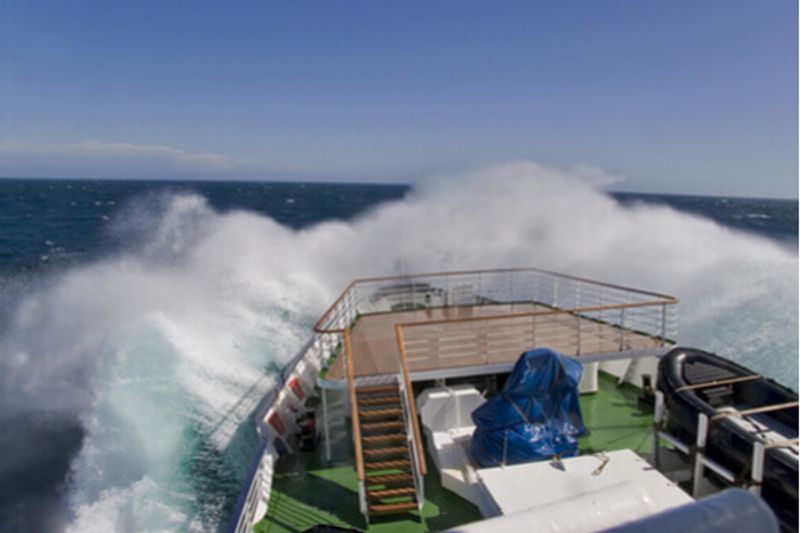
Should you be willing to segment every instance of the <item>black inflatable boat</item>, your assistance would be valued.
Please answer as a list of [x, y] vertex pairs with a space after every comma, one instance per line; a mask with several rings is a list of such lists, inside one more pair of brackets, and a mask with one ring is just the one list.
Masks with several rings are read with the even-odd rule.
[[764, 459], [764, 476], [761, 495], [776, 513], [784, 530], [797, 531], [798, 517], [798, 422], [797, 393], [773, 381], [756, 374], [744, 367], [713, 354], [694, 349], [676, 348], [663, 357], [659, 363], [658, 388], [663, 394], [667, 414], [664, 430], [690, 445], [695, 445], [699, 413], [705, 413], [710, 419], [705, 455], [744, 480], [750, 477], [754, 442], [759, 441], [767, 444], [794, 440], [794, 445], [767, 447]]

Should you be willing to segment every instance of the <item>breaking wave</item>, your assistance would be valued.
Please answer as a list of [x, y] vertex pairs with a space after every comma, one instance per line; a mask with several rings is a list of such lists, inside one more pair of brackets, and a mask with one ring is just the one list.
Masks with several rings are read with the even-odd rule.
[[684, 344], [713, 350], [797, 387], [797, 254], [767, 240], [728, 229], [708, 220], [652, 205], [623, 206], [583, 179], [582, 174], [544, 167], [533, 163], [516, 163], [437, 180], [416, 188], [404, 199], [382, 205], [351, 222], [329, 222], [294, 231], [265, 217], [245, 212], [216, 213], [201, 196], [180, 193], [130, 213], [120, 237], [126, 239], [122, 253], [69, 271], [21, 297], [0, 340], [1, 415], [40, 413], [78, 421], [83, 432], [79, 450], [72, 460], [67, 484], [68, 530], [85, 531], [152, 529], [207, 529], [225, 523], [256, 445], [253, 427], [245, 420], [273, 382], [271, 376], [304, 343], [310, 324], [351, 278], [372, 275], [517, 266], [534, 266], [673, 294], [680, 299], [680, 340]]

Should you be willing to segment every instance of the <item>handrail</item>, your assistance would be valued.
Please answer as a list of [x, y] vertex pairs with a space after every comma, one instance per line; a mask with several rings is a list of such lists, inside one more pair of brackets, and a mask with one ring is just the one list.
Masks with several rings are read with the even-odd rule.
[[344, 348], [347, 365], [348, 385], [349, 395], [351, 406], [352, 430], [357, 472], [359, 481], [365, 480], [364, 470], [362, 446], [357, 400], [355, 386], [355, 382], [352, 357], [350, 345], [350, 337], [349, 330], [345, 329], [343, 333], [344, 337]]
[[426, 464], [420, 436], [420, 432], [414, 399], [410, 379], [406, 355], [403, 340], [402, 332], [400, 325], [396, 325], [395, 329], [398, 346], [400, 353], [403, 379], [407, 400], [413, 433], [418, 467], [423, 476], [427, 474]]
[[494, 320], [504, 320], [518, 318], [523, 318], [561, 314], [568, 314], [585, 313], [610, 310], [634, 308], [658, 306], [661, 305], [674, 305], [678, 303], [677, 299], [670, 297], [671, 301], [655, 301], [608, 305], [602, 306], [582, 307], [567, 309], [551, 309], [544, 311], [531, 311], [518, 313], [476, 316], [461, 318], [430, 320], [401, 323], [396, 325], [403, 327], [413, 327], [459, 323], [480, 322]]
[[353, 288], [359, 284], [396, 280], [400, 281], [423, 278], [454, 277], [472, 275], [526, 272], [543, 274], [576, 282], [585, 283], [596, 286], [614, 289], [640, 295], [645, 295], [663, 299], [663, 304], [677, 303], [676, 299], [669, 295], [595, 280], [531, 267], [521, 268], [489, 269], [485, 270], [468, 270], [445, 272], [422, 273], [407, 275], [361, 278], [351, 281], [335, 301], [320, 317], [314, 326], [314, 330], [320, 333], [341, 333], [343, 329], [323, 329], [322, 324]]

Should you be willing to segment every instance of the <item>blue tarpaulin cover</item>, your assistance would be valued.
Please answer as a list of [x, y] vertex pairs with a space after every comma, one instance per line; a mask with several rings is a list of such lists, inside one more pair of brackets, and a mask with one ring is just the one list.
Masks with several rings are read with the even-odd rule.
[[576, 437], [585, 433], [580, 410], [578, 386], [582, 373], [582, 364], [575, 359], [561, 355], [549, 349], [536, 349], [523, 353], [515, 365], [502, 391], [494, 396], [471, 414], [476, 427], [471, 442], [471, 454], [481, 467], [492, 467], [502, 463], [511, 464], [576, 455], [578, 450]]

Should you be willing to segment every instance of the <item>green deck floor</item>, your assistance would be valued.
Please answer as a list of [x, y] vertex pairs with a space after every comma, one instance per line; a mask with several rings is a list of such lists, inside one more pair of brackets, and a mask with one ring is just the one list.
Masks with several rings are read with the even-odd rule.
[[[268, 513], [254, 528], [258, 532], [304, 531], [315, 525], [322, 524], [364, 530], [368, 528], [358, 508], [358, 485], [348, 432], [339, 430], [338, 437], [333, 443], [333, 457], [331, 463], [324, 462], [322, 445], [316, 452], [297, 453], [283, 459], [278, 463], [274, 477]], [[651, 450], [652, 407], [640, 406], [637, 401], [640, 390], [629, 385], [617, 386], [616, 379], [601, 373], [598, 392], [581, 396], [580, 402], [585, 426], [590, 429], [590, 433], [579, 440], [581, 451], [588, 453], [630, 448], [644, 455]], [[429, 472], [425, 482], [425, 503], [421, 517], [416, 513], [373, 520], [369, 525], [368, 531], [438, 531], [481, 519], [480, 513], [472, 504], [441, 487], [432, 460], [428, 457]]]

